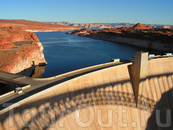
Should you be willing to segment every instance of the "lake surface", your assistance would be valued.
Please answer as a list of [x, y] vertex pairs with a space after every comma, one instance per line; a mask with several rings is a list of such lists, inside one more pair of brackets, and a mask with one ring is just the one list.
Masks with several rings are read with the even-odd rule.
[[72, 35], [65, 34], [65, 32], [38, 32], [34, 34], [36, 34], [40, 41], [43, 45], [45, 58], [48, 63], [48, 64], [45, 69], [45, 71], [42, 75], [42, 78], [49, 77], [61, 74], [67, 72], [82, 68], [99, 64], [103, 63], [110, 62], [111, 59], [116, 58], [123, 60], [125, 59], [129, 59], [133, 57], [137, 51], [147, 51], [149, 50], [145, 49], [128, 45], [124, 44], [120, 44], [106, 41], [93, 39], [85, 37], [83, 37]]

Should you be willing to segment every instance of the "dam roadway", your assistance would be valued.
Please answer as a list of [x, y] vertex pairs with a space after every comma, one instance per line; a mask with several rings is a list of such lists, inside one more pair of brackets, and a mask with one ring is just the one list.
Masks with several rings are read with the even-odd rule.
[[162, 56], [148, 57], [148, 53], [144, 52], [137, 52], [134, 59], [121, 62], [112, 62], [82, 69], [60, 75], [55, 77], [44, 79], [34, 79], [1, 72], [0, 75], [3, 80], [9, 80], [8, 82], [14, 81], [14, 84], [20, 84], [25, 86], [21, 94], [11, 92], [0, 97], [1, 104], [0, 119], [0, 130], [4, 130], [13, 129], [17, 130], [24, 129], [49, 129], [53, 130], [60, 129], [118, 129], [139, 130], [172, 129], [173, 127], [173, 69], [173, 56]]

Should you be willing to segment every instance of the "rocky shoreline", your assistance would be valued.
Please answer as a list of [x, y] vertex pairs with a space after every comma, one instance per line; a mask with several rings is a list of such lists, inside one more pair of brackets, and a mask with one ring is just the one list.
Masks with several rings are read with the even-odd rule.
[[67, 34], [75, 35], [93, 38], [103, 40], [114, 42], [123, 43], [136, 46], [159, 50], [164, 51], [173, 52], [173, 29], [152, 29], [152, 27], [143, 25], [139, 23], [132, 27], [113, 28], [100, 29], [96, 30], [88, 29], [84, 29], [76, 30], [72, 32], [68, 32]]

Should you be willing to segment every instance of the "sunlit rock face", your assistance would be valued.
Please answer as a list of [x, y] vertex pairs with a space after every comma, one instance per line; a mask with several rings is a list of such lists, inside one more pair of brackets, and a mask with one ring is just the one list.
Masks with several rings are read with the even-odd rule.
[[1, 27], [0, 30], [0, 71], [3, 71], [13, 73], [19, 73], [30, 68], [35, 68], [35, 66], [40, 65], [46, 65], [47, 63], [44, 57], [43, 51], [43, 47], [42, 45], [35, 34], [31, 32], [27, 32], [19, 27], [17, 26], [8, 26], [4, 27]]

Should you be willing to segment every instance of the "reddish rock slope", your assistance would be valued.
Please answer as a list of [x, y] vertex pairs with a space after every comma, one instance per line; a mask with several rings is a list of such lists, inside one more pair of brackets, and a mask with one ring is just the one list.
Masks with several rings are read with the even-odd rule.
[[18, 73], [24, 70], [32, 67], [38, 65], [43, 64], [47, 64], [47, 62], [45, 60], [43, 52], [43, 47], [41, 43], [39, 41], [37, 37], [34, 33], [30, 32], [26, 32], [26, 31], [17, 26], [8, 26], [4, 27], [1, 27], [0, 30], [0, 71], [3, 71], [13, 73]]
[[19, 20], [7, 20], [1, 19], [0, 22], [0, 27], [7, 26], [19, 26], [19, 27], [24, 29], [28, 31], [32, 31], [36, 32], [41, 31], [62, 31], [66, 30], [79, 29], [78, 27], [74, 27], [62, 25], [57, 25], [47, 24], [40, 22], [35, 21]]

